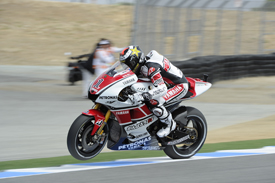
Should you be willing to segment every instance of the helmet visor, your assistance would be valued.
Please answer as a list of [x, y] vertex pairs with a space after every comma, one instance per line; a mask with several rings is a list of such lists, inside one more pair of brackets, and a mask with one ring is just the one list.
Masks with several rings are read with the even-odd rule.
[[136, 57], [129, 57], [125, 60], [120, 60], [121, 62], [127, 64], [125, 65], [129, 65], [128, 66], [132, 71], [136, 66], [137, 62], [138, 62]]
[[129, 61], [128, 64], [132, 71], [134, 68], [135, 68], [138, 62], [138, 59], [134, 56], [132, 56]]

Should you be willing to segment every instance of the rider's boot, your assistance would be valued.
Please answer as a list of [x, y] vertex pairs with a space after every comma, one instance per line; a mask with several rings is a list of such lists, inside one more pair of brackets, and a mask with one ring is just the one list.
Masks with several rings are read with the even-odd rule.
[[165, 127], [161, 129], [157, 132], [157, 135], [161, 138], [166, 136], [169, 135], [171, 131], [173, 131], [176, 127], [176, 123], [172, 118], [172, 116], [170, 112], [169, 115], [164, 119], [160, 119], [161, 122], [167, 124], [167, 127]]

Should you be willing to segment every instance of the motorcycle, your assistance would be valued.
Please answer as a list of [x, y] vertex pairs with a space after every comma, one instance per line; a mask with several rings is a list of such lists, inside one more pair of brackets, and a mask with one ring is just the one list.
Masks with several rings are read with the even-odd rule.
[[[176, 123], [176, 129], [172, 131], [169, 135], [163, 138], [159, 138], [156, 134], [165, 124], [160, 122], [158, 118], [152, 113], [144, 102], [136, 103], [128, 96], [136, 92], [145, 92], [155, 87], [148, 78], [138, 78], [124, 63], [116, 62], [112, 67], [97, 78], [94, 82], [90, 84], [88, 98], [94, 102], [93, 108], [83, 112], [74, 121], [69, 130], [67, 137], [67, 146], [70, 153], [74, 158], [81, 160], [87, 160], [92, 158], [99, 154], [107, 143], [107, 149], [122, 151], [120, 150], [163, 150], [171, 159], [178, 159], [189, 158], [193, 156], [200, 150], [204, 143], [207, 135], [207, 125], [205, 117], [198, 109], [188, 106], [180, 105], [182, 101], [192, 99], [200, 95], [210, 88], [212, 84], [207, 81], [207, 75], [204, 75], [204, 79], [186, 77], [189, 83], [189, 88], [187, 94], [179, 100], [173, 100], [164, 105], [172, 114], [173, 119]], [[165, 95], [174, 95], [177, 91], [173, 90]]]

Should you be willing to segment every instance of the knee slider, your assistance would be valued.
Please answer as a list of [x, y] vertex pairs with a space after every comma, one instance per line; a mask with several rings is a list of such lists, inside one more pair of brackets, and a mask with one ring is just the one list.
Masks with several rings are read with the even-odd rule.
[[160, 108], [153, 108], [152, 111], [154, 114], [155, 115], [158, 117], [161, 117], [163, 114], [163, 110]]
[[168, 116], [168, 112], [167, 111], [163, 106], [158, 106], [160, 107], [156, 107], [152, 109], [152, 111], [154, 114], [155, 115], [159, 118], [162, 119], [162, 118], [166, 118]]

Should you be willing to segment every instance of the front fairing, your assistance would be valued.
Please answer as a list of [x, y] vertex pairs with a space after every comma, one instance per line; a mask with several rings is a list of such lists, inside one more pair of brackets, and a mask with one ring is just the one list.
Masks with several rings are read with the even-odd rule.
[[119, 62], [116, 62], [110, 69], [103, 73], [90, 85], [89, 92], [90, 92], [89, 97], [91, 99], [96, 103], [98, 103], [115, 108], [128, 107], [132, 105], [132, 102], [129, 100], [123, 102], [118, 100], [119, 93], [126, 87], [131, 85], [137, 82], [138, 80], [137, 76], [124, 64], [124, 65]]
[[109, 87], [112, 83], [117, 82], [121, 80], [129, 77], [133, 75], [135, 75], [125, 64], [121, 63], [118, 61], [113, 65], [106, 71], [96, 78], [93, 83], [91, 83], [89, 90], [90, 94], [100, 94], [104, 89]]

